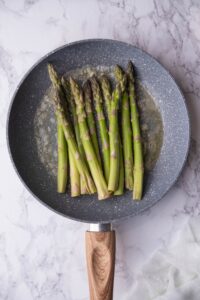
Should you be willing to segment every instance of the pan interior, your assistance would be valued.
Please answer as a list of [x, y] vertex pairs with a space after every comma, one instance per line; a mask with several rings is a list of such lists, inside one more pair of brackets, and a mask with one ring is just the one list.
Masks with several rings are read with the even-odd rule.
[[[167, 191], [178, 177], [186, 158], [189, 142], [189, 123], [187, 111], [182, 95], [174, 81], [164, 68], [148, 55], [133, 46], [120, 42], [105, 40], [90, 40], [68, 45], [54, 52], [41, 61], [27, 75], [20, 86], [14, 97], [10, 112], [8, 130], [8, 139], [13, 160], [19, 175], [33, 194], [45, 204], [60, 213], [68, 217], [82, 221], [91, 222], [110, 222], [117, 219], [137, 214], [157, 202]], [[127, 191], [123, 196], [111, 198], [105, 201], [98, 201], [96, 196], [83, 196], [71, 199], [69, 190], [64, 196], [56, 193], [56, 124], [52, 106], [50, 102], [51, 90], [46, 66], [48, 62], [52, 62], [60, 74], [68, 73], [81, 81], [93, 73], [105, 72], [111, 77], [113, 66], [117, 63], [125, 67], [130, 58], [134, 63], [137, 71], [137, 93], [140, 106], [143, 136], [145, 143], [145, 165], [148, 172], [146, 172], [144, 196], [142, 201], [136, 203], [132, 199], [132, 193]]]

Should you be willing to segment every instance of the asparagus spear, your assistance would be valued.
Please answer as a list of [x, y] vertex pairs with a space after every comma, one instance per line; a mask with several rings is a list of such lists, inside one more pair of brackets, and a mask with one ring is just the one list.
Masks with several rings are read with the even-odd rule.
[[[104, 99], [105, 101], [107, 114], [109, 118], [110, 115], [110, 107], [112, 99], [111, 85], [108, 79], [105, 75], [104, 75], [100, 77], [100, 81]], [[122, 195], [124, 190], [124, 170], [123, 153], [121, 139], [119, 139], [119, 165], [120, 163], [119, 172], [119, 181], [117, 190], [114, 193], [114, 195]]]
[[134, 178], [133, 195], [133, 199], [138, 200], [140, 200], [142, 196], [143, 182], [143, 176], [144, 172], [143, 161], [142, 144], [141, 139], [140, 129], [138, 113], [137, 104], [135, 98], [135, 84], [134, 71], [134, 67], [131, 61], [129, 61], [127, 68], [128, 81], [129, 89], [129, 95], [131, 111], [131, 118], [133, 135], [134, 155], [134, 170], [133, 174]]
[[123, 156], [123, 152], [121, 140], [120, 138], [119, 143], [119, 163], [120, 165], [119, 169], [120, 167], [119, 174], [119, 181], [117, 190], [114, 193], [114, 195], [122, 195], [124, 191], [124, 165]]
[[96, 126], [93, 112], [92, 107], [92, 93], [89, 81], [88, 80], [84, 83], [83, 87], [85, 104], [85, 109], [87, 117], [87, 121], [90, 134], [94, 149], [98, 159], [101, 165], [101, 159], [99, 149], [97, 134], [96, 130]]
[[108, 185], [108, 190], [112, 192], [114, 192], [117, 190], [119, 181], [119, 136], [118, 115], [118, 109], [120, 96], [120, 92], [119, 85], [117, 85], [112, 95], [112, 99], [110, 107], [109, 127], [110, 143], [110, 171]]
[[76, 165], [76, 162], [74, 157], [71, 152], [70, 150], [69, 152], [69, 156], [70, 174], [71, 192], [71, 196], [74, 197], [79, 196], [81, 192], [80, 189], [80, 177], [78, 169]]
[[95, 106], [96, 110], [100, 133], [100, 137], [102, 145], [103, 166], [104, 170], [104, 173], [107, 183], [109, 179], [110, 169], [110, 156], [109, 137], [106, 122], [103, 110], [103, 101], [101, 92], [99, 84], [96, 78], [94, 76], [91, 78], [91, 82], [93, 97], [95, 102]]
[[115, 68], [115, 75], [116, 79], [120, 85], [122, 93], [121, 119], [122, 125], [122, 132], [123, 152], [124, 156], [125, 172], [125, 185], [127, 189], [132, 190], [133, 190], [133, 155], [132, 134], [131, 121], [130, 114], [129, 101], [127, 89], [127, 77], [125, 73], [120, 66], [117, 65]]
[[[64, 77], [63, 76], [61, 80], [63, 88], [65, 92], [65, 94], [68, 100], [68, 102], [72, 116], [75, 133], [76, 139], [78, 146], [78, 148], [83, 159], [86, 161], [86, 158], [80, 135], [80, 133], [78, 123], [78, 119], [76, 113], [76, 106], [72, 95], [69, 81]], [[86, 186], [85, 187], [84, 179], [81, 177], [79, 181], [80, 182], [81, 194], [84, 194], [88, 193]], [[77, 172], [74, 173], [77, 174]], [[77, 183], [78, 185], [78, 182]]]
[[83, 145], [86, 155], [89, 167], [95, 183], [97, 188], [98, 196], [99, 200], [108, 198], [109, 196], [106, 183], [103, 174], [91, 141], [91, 139], [87, 123], [83, 97], [83, 92], [75, 81], [71, 78], [70, 77], [70, 82], [72, 93], [74, 97], [76, 104], [76, 111], [78, 118], [80, 133]]
[[62, 127], [62, 124], [57, 119], [57, 138], [58, 158], [58, 164], [57, 183], [57, 189], [58, 193], [64, 193], [66, 189], [68, 173], [68, 160], [67, 145]]
[[68, 148], [72, 155], [76, 163], [76, 165], [80, 174], [84, 179], [86, 187], [87, 187], [87, 191], [93, 194], [96, 190], [94, 183], [90, 175], [89, 171], [85, 162], [82, 158], [79, 151], [78, 146], [75, 139], [72, 128], [66, 116], [64, 106], [65, 98], [61, 84], [61, 83], [56, 72], [51, 64], [48, 64], [48, 67], [49, 75], [55, 90], [55, 96], [52, 100], [54, 105], [56, 114], [59, 121], [62, 126], [63, 131], [66, 139], [67, 140]]
[[108, 79], [105, 75], [102, 75], [100, 78], [101, 87], [103, 94], [105, 102], [107, 115], [109, 118], [110, 111], [110, 107], [112, 96], [111, 85], [109, 80]]
[[[60, 121], [58, 117], [57, 119], [57, 141], [58, 157], [58, 161], [57, 180], [57, 189], [58, 193], [64, 193], [66, 189], [67, 181], [68, 163], [67, 148], [67, 144], [65, 138], [64, 133], [61, 122]], [[56, 76], [56, 81], [58, 81], [58, 79]]]

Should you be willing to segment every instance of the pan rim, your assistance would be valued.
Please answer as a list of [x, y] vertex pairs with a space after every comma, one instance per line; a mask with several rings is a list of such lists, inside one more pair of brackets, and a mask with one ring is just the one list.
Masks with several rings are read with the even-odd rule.
[[21, 176], [17, 168], [13, 158], [10, 146], [9, 135], [9, 124], [10, 116], [13, 104], [15, 100], [17, 93], [25, 80], [28, 76], [40, 63], [51, 55], [69, 46], [74, 46], [77, 44], [82, 44], [90, 42], [111, 42], [109, 43], [116, 42], [137, 49], [142, 52], [146, 55], [150, 57], [153, 61], [163, 69], [164, 69], [168, 76], [175, 82], [176, 88], [179, 92], [182, 98], [186, 114], [187, 120], [188, 130], [188, 134], [187, 143], [185, 143], [185, 148], [187, 149], [184, 156], [182, 166], [177, 174], [176, 178], [173, 181], [163, 194], [163, 195], [156, 200], [153, 204], [151, 203], [143, 208], [141, 208], [139, 214], [134, 212], [126, 216], [123, 216], [117, 219], [109, 218], [105, 221], [94, 221], [91, 223], [99, 223], [103, 224], [116, 222], [126, 220], [134, 216], [142, 214], [144, 211], [157, 204], [159, 200], [161, 200], [174, 185], [179, 177], [184, 168], [188, 155], [190, 147], [191, 135], [191, 128], [190, 117], [186, 101], [182, 91], [177, 83], [175, 79], [167, 69], [156, 59], [153, 56], [142, 49], [129, 43], [121, 41], [114, 39], [105, 39], [102, 38], [98, 39], [85, 39], [68, 43], [65, 44], [51, 51], [44, 55], [33, 64], [32, 67], [27, 70], [17, 85], [10, 102], [7, 115], [6, 126], [6, 138], [9, 155], [10, 158], [15, 171], [23, 185], [30, 193], [36, 199], [45, 206], [53, 211], [58, 214], [64, 217], [72, 220], [81, 222], [86, 223], [90, 223], [92, 222], [84, 218], [80, 219], [67, 215], [53, 208], [43, 201], [36, 195], [32, 191], [25, 182]]

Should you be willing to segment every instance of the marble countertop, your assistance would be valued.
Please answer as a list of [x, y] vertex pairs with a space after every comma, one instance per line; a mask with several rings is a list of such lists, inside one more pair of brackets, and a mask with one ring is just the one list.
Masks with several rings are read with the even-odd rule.
[[88, 300], [88, 292], [84, 245], [84, 233], [88, 225], [68, 220], [52, 212], [35, 200], [23, 186], [16, 174], [11, 164], [6, 145], [6, 117], [11, 97], [17, 85], [24, 74], [40, 57], [57, 47], [72, 41], [89, 38], [109, 38], [129, 42], [147, 51], [162, 63], [172, 74], [181, 88], [185, 96], [191, 116], [192, 130], [192, 140], [188, 161], [181, 176], [176, 184], [158, 204], [141, 215], [115, 225], [117, 236], [117, 245], [114, 299], [119, 300], [128, 300], [130, 288], [134, 285], [139, 271], [142, 266], [158, 248], [166, 245], [170, 240], [175, 238], [178, 231], [191, 216], [200, 214], [200, 203], [199, 199], [200, 189], [200, 117], [200, 84], [200, 2], [196, 0], [165, 0], [161, 1], [157, 0], [76, 0], [72, 1], [58, 0], [20, 0], [16, 1], [0, 0], [0, 97], [1, 101], [0, 110], [0, 155], [1, 159], [0, 184], [0, 299], [19, 300], [49, 299], [54, 300]]

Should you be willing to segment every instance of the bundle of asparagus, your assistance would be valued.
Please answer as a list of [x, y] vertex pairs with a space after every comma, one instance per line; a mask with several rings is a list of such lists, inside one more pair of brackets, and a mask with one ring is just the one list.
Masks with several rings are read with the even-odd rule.
[[[58, 140], [58, 165], [57, 188], [59, 193], [65, 192], [67, 184], [68, 174], [68, 160], [69, 160], [71, 195], [73, 197], [83, 194], [91, 194], [97, 191], [99, 200], [107, 198], [112, 195], [122, 195], [125, 188], [133, 191], [133, 199], [140, 200], [142, 196], [143, 178], [143, 163], [142, 146], [138, 112], [135, 94], [134, 66], [130, 61], [125, 72], [118, 64], [115, 68], [116, 85], [112, 91], [111, 83], [108, 78], [104, 75], [99, 78], [93, 77], [86, 81], [82, 87], [72, 78], [60, 78], [51, 64], [48, 65], [49, 74], [54, 90], [54, 97], [52, 101], [54, 105], [57, 120]], [[97, 114], [94, 114], [94, 107]]]

